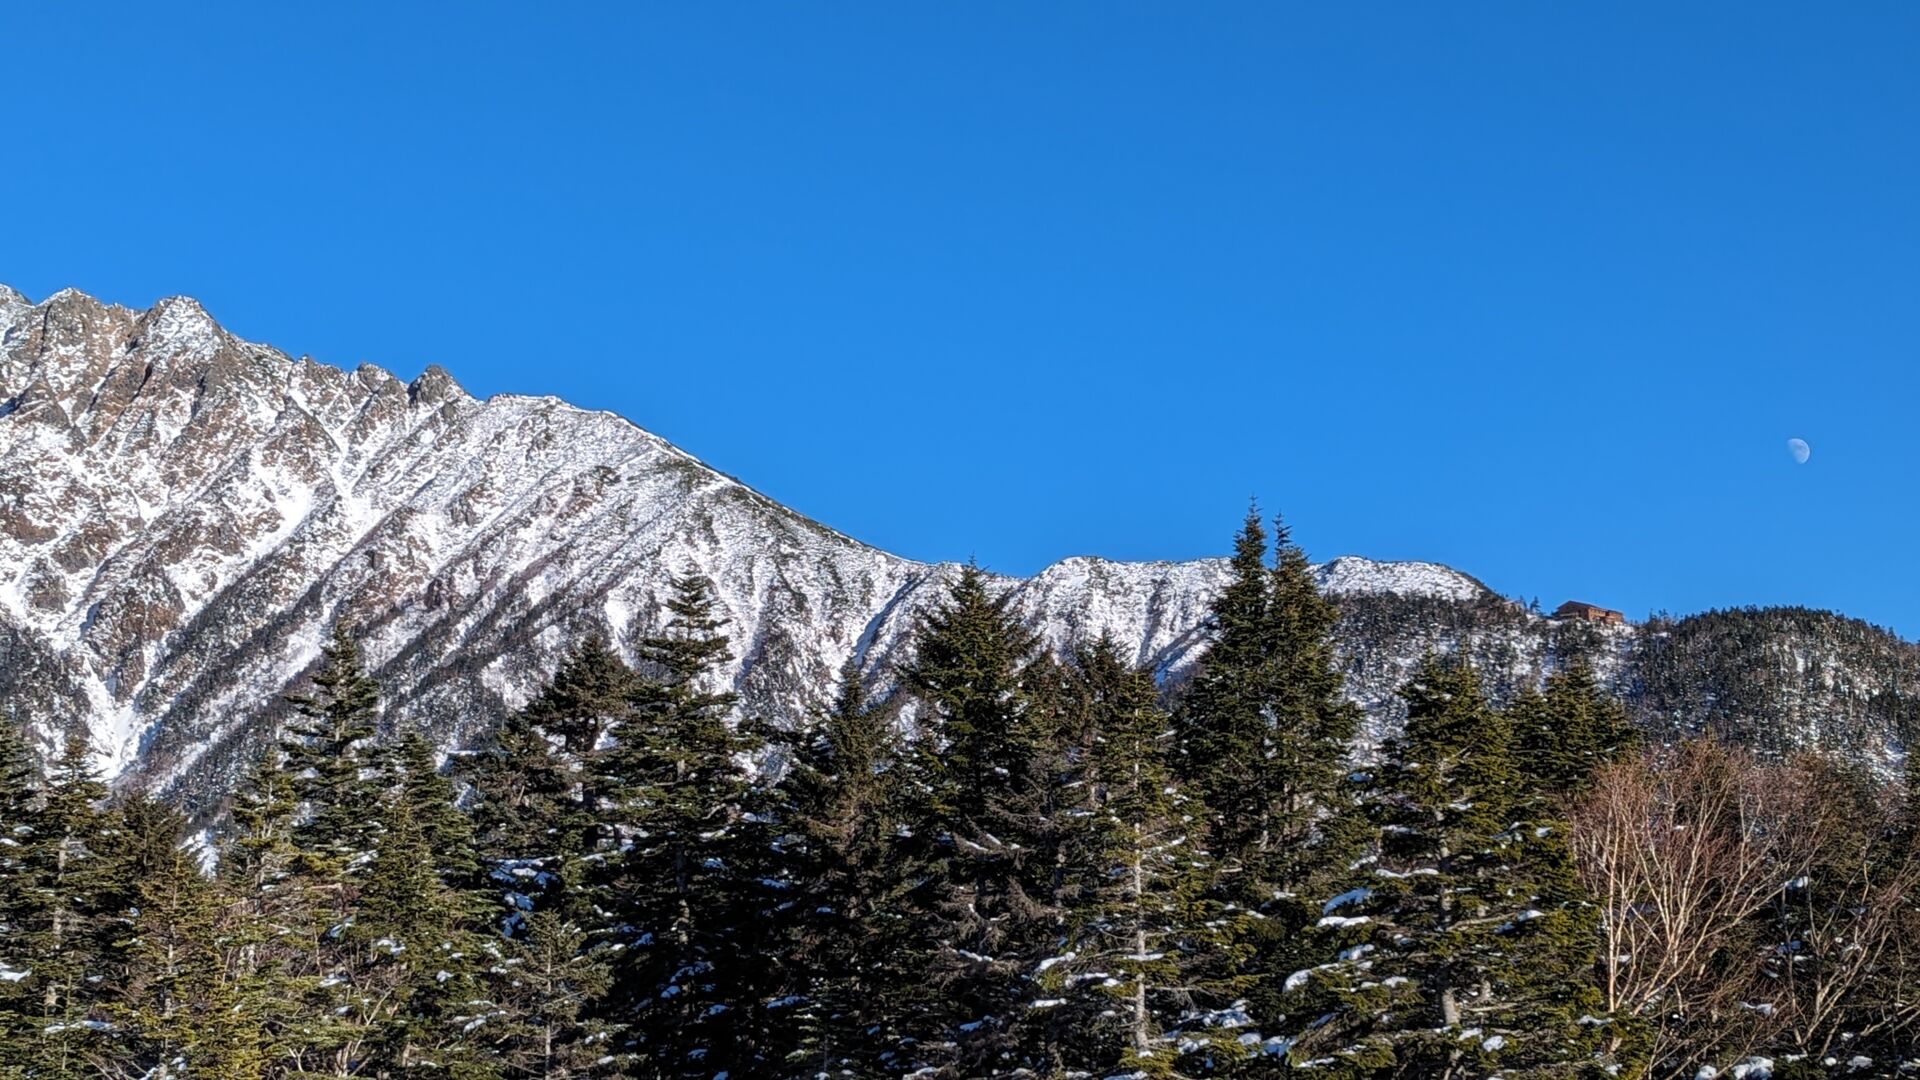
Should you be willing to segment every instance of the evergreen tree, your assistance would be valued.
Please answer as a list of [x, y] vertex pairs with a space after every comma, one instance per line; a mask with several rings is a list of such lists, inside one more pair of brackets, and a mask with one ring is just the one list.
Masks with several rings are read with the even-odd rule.
[[594, 948], [585, 930], [552, 911], [539, 909], [528, 916], [522, 932], [501, 946], [505, 956], [491, 971], [489, 984], [494, 1005], [483, 1034], [503, 1076], [561, 1080], [605, 1073], [617, 1028], [593, 1015], [592, 1006], [611, 986], [608, 953]]
[[413, 825], [419, 832], [438, 884], [470, 902], [480, 890], [481, 865], [474, 838], [472, 817], [458, 808], [455, 784], [439, 768], [431, 745], [419, 731], [408, 732], [391, 751], [394, 790], [389, 797], [404, 802]]
[[619, 951], [609, 1019], [626, 1023], [634, 1069], [648, 1076], [754, 1075], [766, 1067], [758, 988], [766, 973], [756, 954], [766, 901], [754, 861], [766, 847], [758, 823], [748, 817], [750, 777], [742, 763], [759, 741], [728, 723], [736, 695], [713, 688], [730, 653], [707, 578], [676, 578], [664, 630], [637, 643], [643, 667], [632, 710], [614, 730], [615, 750], [604, 759], [600, 781], [613, 796], [627, 846], [612, 863], [599, 906], [615, 918], [603, 931]]
[[778, 845], [786, 890], [775, 910], [781, 983], [771, 1010], [782, 1033], [782, 1057], [796, 1074], [877, 1075], [898, 1058], [901, 1034], [894, 1026], [903, 994], [909, 997], [923, 974], [910, 962], [918, 953], [902, 903], [909, 880], [895, 843], [902, 821], [899, 790], [902, 744], [893, 709], [869, 704], [854, 662], [842, 669], [839, 692], [831, 710], [810, 730], [780, 736], [792, 755], [778, 793], [777, 810], [785, 831]]
[[383, 806], [377, 847], [359, 894], [353, 921], [343, 938], [358, 952], [357, 962], [347, 965], [368, 1028], [362, 1070], [379, 1077], [416, 1074], [463, 1075], [473, 1068], [478, 1054], [468, 1024], [486, 1016], [468, 1013], [470, 1003], [479, 1002], [478, 973], [485, 957], [472, 920], [471, 895], [449, 884], [445, 876], [468, 874], [470, 858], [445, 853], [470, 850], [464, 821], [443, 816], [451, 804], [435, 804], [424, 794], [438, 789], [430, 756], [416, 736], [413, 753], [400, 755], [409, 765]]
[[997, 1076], [1027, 1068], [1015, 1023], [1038, 996], [1030, 975], [1037, 963], [1059, 949], [1059, 913], [1053, 902], [1055, 859], [1040, 831], [1050, 823], [1044, 804], [1052, 791], [1047, 764], [1056, 757], [1048, 742], [1058, 734], [1049, 710], [1034, 703], [1050, 673], [1034, 660], [1037, 644], [1003, 598], [990, 596], [983, 573], [969, 564], [920, 627], [902, 680], [916, 707], [915, 722], [920, 729], [908, 784], [911, 826], [926, 861], [914, 898], [925, 939], [936, 947], [928, 971], [936, 995], [924, 1014], [906, 1021], [921, 1041], [923, 1060], [958, 1076]]
[[92, 1076], [91, 1059], [104, 1054], [107, 1027], [98, 1014], [105, 979], [115, 962], [116, 923], [114, 850], [116, 829], [114, 816], [100, 807], [108, 792], [93, 770], [85, 736], [70, 734], [45, 786], [45, 801], [22, 856], [29, 878], [29, 891], [21, 921], [21, 941], [31, 962], [32, 1022], [35, 1028], [29, 1071], [35, 1075], [57, 1078]]
[[175, 812], [142, 799], [123, 810], [126, 869], [134, 885], [126, 920], [130, 938], [123, 944], [124, 966], [115, 981], [115, 999], [107, 1014], [120, 1034], [113, 1047], [113, 1059], [121, 1073], [156, 1078], [184, 1076], [247, 1080], [266, 1074], [270, 1053], [257, 996], [245, 994], [223, 955], [220, 897], [191, 852], [182, 847], [182, 820]]
[[330, 1041], [332, 999], [321, 984], [325, 975], [325, 954], [331, 947], [332, 903], [324, 913], [317, 905], [319, 894], [301, 868], [300, 850], [295, 846], [299, 806], [294, 779], [282, 766], [283, 751], [271, 744], [238, 786], [231, 806], [231, 826], [220, 848], [216, 880], [221, 909], [217, 926], [236, 1000], [236, 1024], [254, 1024], [263, 1058], [283, 1066], [301, 1060]]
[[1508, 719], [1488, 705], [1471, 665], [1428, 658], [1403, 690], [1408, 710], [1405, 732], [1386, 748], [1371, 807], [1381, 828], [1377, 858], [1365, 861], [1366, 876], [1322, 906], [1322, 931], [1344, 946], [1339, 960], [1301, 971], [1288, 981], [1309, 998], [1319, 990], [1346, 997], [1347, 1010], [1310, 1039], [1316, 1056], [1331, 1043], [1337, 1065], [1329, 1075], [1575, 1075], [1593, 1056], [1593, 1039], [1576, 1021], [1599, 1008], [1591, 983], [1594, 955], [1592, 915], [1579, 901], [1564, 845], [1539, 843], [1548, 835], [1512, 818], [1524, 792], [1513, 763]]
[[1580, 661], [1550, 673], [1541, 692], [1523, 692], [1508, 709], [1512, 724], [1514, 760], [1528, 790], [1562, 800], [1583, 790], [1595, 769], [1628, 753], [1637, 745], [1637, 735], [1622, 705], [1601, 688], [1591, 668]]
[[1270, 1053], [1315, 1018], [1294, 1007], [1278, 974], [1333, 960], [1324, 940], [1307, 932], [1320, 914], [1309, 902], [1342, 877], [1358, 853], [1367, 832], [1351, 802], [1347, 758], [1358, 724], [1358, 711], [1344, 697], [1331, 637], [1338, 612], [1319, 593], [1306, 557], [1276, 520], [1273, 560], [1267, 563], [1267, 536], [1257, 512], [1250, 510], [1235, 544], [1229, 581], [1211, 607], [1212, 640], [1175, 712], [1175, 773], [1195, 798], [1214, 878], [1207, 895], [1218, 940], [1194, 971], [1197, 1003], [1206, 1006], [1187, 1042], [1198, 1047], [1189, 1068], [1218, 1072], [1253, 1044]]
[[37, 1030], [31, 1019], [39, 1010], [32, 978], [36, 954], [32, 932], [39, 898], [29, 857], [40, 822], [40, 772], [24, 739], [12, 722], [0, 722], [0, 1077], [23, 1076], [34, 1060]]
[[1127, 665], [1110, 641], [1104, 640], [1077, 651], [1067, 671], [1065, 729], [1082, 765], [1073, 782], [1085, 798], [1062, 817], [1077, 826], [1066, 863], [1077, 887], [1065, 897], [1067, 931], [1064, 950], [1042, 962], [1034, 974], [1047, 1006], [1031, 1013], [1047, 1026], [1056, 1069], [1151, 1077], [1176, 1076], [1175, 1032], [1185, 1017], [1194, 951], [1210, 944], [1200, 897], [1210, 877], [1207, 862], [1194, 840], [1194, 819], [1170, 772], [1170, 720], [1158, 703], [1158, 690], [1149, 672]]
[[310, 678], [315, 692], [286, 698], [293, 714], [282, 742], [286, 769], [292, 776], [305, 814], [298, 831], [298, 845], [313, 872], [339, 879], [362, 865], [372, 849], [379, 789], [370, 747], [379, 713], [379, 686], [364, 670], [359, 648], [344, 623], [336, 623], [330, 643], [322, 647], [321, 669]]
[[[508, 716], [489, 747], [460, 762], [460, 773], [473, 789], [476, 843], [489, 855], [494, 876], [510, 886], [515, 904], [527, 910], [553, 904], [567, 919], [592, 921], [583, 889], [591, 861], [614, 842], [612, 825], [619, 781], [607, 741], [614, 731], [630, 728], [639, 681], [602, 637], [587, 638], [564, 659], [552, 681], [522, 709]], [[524, 916], [512, 924], [515, 934], [524, 928]]]
[[389, 783], [386, 757], [372, 746], [380, 705], [378, 684], [365, 672], [359, 648], [344, 625], [337, 623], [312, 681], [313, 693], [287, 698], [293, 714], [279, 746], [299, 809], [292, 833], [294, 872], [284, 887], [300, 890], [306, 951], [291, 968], [311, 990], [310, 1009], [295, 1044], [301, 1070], [337, 1075], [361, 1073], [378, 1060], [392, 1007], [392, 966], [366, 935], [358, 899], [393, 816], [382, 797]]

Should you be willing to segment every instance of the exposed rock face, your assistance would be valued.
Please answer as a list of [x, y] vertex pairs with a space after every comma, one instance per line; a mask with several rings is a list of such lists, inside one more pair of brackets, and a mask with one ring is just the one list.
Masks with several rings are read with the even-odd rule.
[[[347, 618], [362, 636], [388, 693], [388, 723], [426, 726], [448, 743], [464, 739], [527, 696], [576, 637], [597, 628], [619, 643], [650, 626], [667, 575], [698, 570], [714, 578], [740, 655], [735, 674], [749, 707], [799, 719], [842, 661], [857, 653], [882, 682], [902, 636], [950, 570], [890, 556], [801, 517], [616, 416], [577, 409], [551, 398], [472, 399], [437, 367], [408, 384], [370, 365], [347, 372], [233, 338], [192, 301], [176, 297], [138, 313], [67, 290], [35, 306], [9, 289], [0, 295], [0, 680], [14, 712], [39, 725], [85, 722], [111, 772], [144, 782], [217, 791], [245, 745], [273, 722], [281, 692], [310, 664], [329, 625]], [[1169, 671], [1188, 661], [1220, 563], [1127, 565], [1073, 558], [1013, 587], [1056, 645], [1109, 633]], [[1347, 591], [1411, 583], [1456, 595], [1484, 590], [1445, 568], [1338, 560], [1325, 571]]]
[[[471, 398], [437, 367], [408, 384], [371, 365], [348, 372], [236, 339], [184, 297], [132, 312], [69, 290], [36, 304], [0, 286], [0, 702], [47, 737], [59, 725], [84, 724], [111, 775], [209, 807], [279, 716], [281, 694], [314, 662], [322, 636], [340, 618], [356, 627], [387, 693], [387, 727], [425, 727], [446, 746], [469, 740], [538, 687], [570, 642], [595, 629], [622, 646], [652, 625], [668, 575], [697, 571], [715, 579], [738, 655], [734, 675], [747, 707], [801, 722], [848, 656], [884, 686], [905, 634], [954, 568], [917, 563], [866, 546], [792, 512], [615, 415], [577, 409], [553, 398]], [[1444, 566], [1341, 558], [1318, 568], [1324, 587], [1350, 603], [1350, 686], [1381, 726], [1393, 723], [1392, 681], [1428, 647], [1483, 653], [1507, 682], [1534, 676], [1562, 650], [1561, 631]], [[1200, 651], [1205, 604], [1226, 573], [1223, 561], [1134, 564], [1075, 557], [1007, 586], [1053, 647], [1109, 635], [1176, 681]], [[1625, 688], [1638, 633], [1630, 628], [1582, 638]], [[1384, 602], [1426, 604], [1428, 625], [1363, 627], [1361, 616]], [[1463, 610], [1496, 614], [1462, 622]]]

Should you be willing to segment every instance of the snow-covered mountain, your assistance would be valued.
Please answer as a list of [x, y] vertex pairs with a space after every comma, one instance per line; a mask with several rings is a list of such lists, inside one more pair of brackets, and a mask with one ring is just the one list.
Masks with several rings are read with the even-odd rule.
[[[738, 657], [733, 671], [748, 708], [802, 721], [848, 656], [884, 685], [905, 635], [954, 567], [917, 563], [870, 547], [791, 511], [617, 416], [538, 397], [472, 398], [436, 367], [409, 383], [369, 365], [348, 372], [230, 336], [191, 299], [170, 298], [141, 313], [67, 290], [36, 304], [0, 286], [0, 703], [45, 735], [61, 725], [85, 724], [112, 776], [168, 789], [189, 803], [214, 798], [279, 716], [281, 694], [311, 665], [331, 624], [349, 619], [384, 685], [389, 727], [424, 727], [446, 746], [464, 742], [529, 696], [576, 638], [597, 629], [622, 646], [651, 625], [667, 575], [699, 570], [716, 581]], [[1347, 604], [1349, 685], [1382, 728], [1393, 723], [1392, 683], [1428, 648], [1471, 650], [1509, 683], [1533, 677], [1570, 648], [1567, 629], [1494, 596], [1475, 579], [1442, 566], [1342, 557], [1317, 568], [1323, 587]], [[1059, 648], [1107, 634], [1177, 681], [1201, 650], [1203, 609], [1225, 574], [1225, 562], [1123, 563], [1078, 556], [1006, 585], [1047, 642]], [[1579, 629], [1581, 646], [1629, 690], [1637, 631]], [[1374, 626], [1383, 605], [1418, 605], [1416, 621]]]
[[[902, 636], [951, 570], [889, 555], [800, 516], [615, 415], [577, 409], [550, 397], [471, 398], [437, 367], [408, 383], [369, 365], [348, 372], [234, 338], [192, 300], [174, 297], [140, 313], [67, 290], [38, 304], [0, 288], [0, 689], [14, 714], [42, 726], [84, 721], [110, 770], [167, 786], [198, 772], [226, 773], [237, 750], [273, 718], [281, 692], [314, 661], [322, 636], [337, 618], [352, 621], [385, 683], [393, 725], [424, 725], [452, 743], [526, 698], [572, 640], [594, 628], [623, 643], [650, 624], [666, 576], [697, 570], [715, 579], [736, 645], [738, 683], [751, 707], [800, 718], [850, 654], [881, 680]], [[1170, 673], [1191, 660], [1205, 603], [1224, 571], [1221, 562], [1131, 564], [1075, 557], [1010, 586], [1054, 645], [1110, 634]], [[1486, 593], [1476, 581], [1442, 567], [1343, 558], [1320, 568], [1328, 588], [1348, 594], [1394, 591], [1463, 599]]]

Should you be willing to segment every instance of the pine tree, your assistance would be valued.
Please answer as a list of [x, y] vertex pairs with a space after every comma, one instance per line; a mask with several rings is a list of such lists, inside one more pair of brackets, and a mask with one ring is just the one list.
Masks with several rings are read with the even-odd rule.
[[795, 1073], [877, 1075], [898, 1057], [901, 1033], [893, 1028], [899, 996], [922, 977], [909, 959], [917, 955], [901, 900], [910, 882], [894, 844], [900, 828], [900, 760], [904, 750], [893, 709], [868, 703], [856, 664], [848, 661], [833, 707], [809, 730], [780, 736], [792, 756], [778, 792], [776, 810], [785, 831], [778, 844], [785, 892], [775, 910], [780, 984], [770, 1010], [781, 1033], [781, 1057]]
[[926, 940], [936, 946], [928, 975], [937, 995], [924, 1015], [907, 1020], [922, 1043], [922, 1058], [954, 1075], [992, 1077], [1027, 1067], [1015, 1023], [1038, 996], [1030, 974], [1038, 962], [1059, 949], [1059, 913], [1052, 901], [1054, 860], [1040, 831], [1050, 824], [1044, 805], [1052, 790], [1047, 765], [1054, 756], [1048, 742], [1058, 733], [1048, 708], [1036, 707], [1035, 696], [1050, 680], [1046, 665], [1036, 663], [1037, 640], [1019, 621], [1005, 597], [991, 597], [980, 569], [969, 564], [952, 584], [943, 603], [927, 615], [915, 638], [913, 659], [903, 670], [903, 685], [914, 701], [919, 732], [908, 781], [910, 822], [927, 865], [914, 897]]
[[1595, 769], [1630, 752], [1637, 743], [1637, 735], [1623, 706], [1604, 692], [1590, 667], [1578, 661], [1549, 675], [1542, 691], [1523, 693], [1508, 710], [1512, 719], [1514, 760], [1528, 789], [1561, 801], [1583, 790]]
[[40, 822], [40, 772], [24, 739], [12, 722], [0, 722], [0, 1077], [22, 1076], [34, 1062], [37, 1029], [30, 1018], [37, 1012], [37, 996], [32, 981], [35, 958], [32, 930], [39, 898], [29, 857]]
[[243, 994], [223, 956], [220, 897], [182, 841], [182, 820], [175, 811], [141, 800], [123, 808], [123, 857], [134, 887], [126, 921], [130, 936], [123, 945], [124, 967], [114, 980], [115, 998], [107, 1013], [118, 1032], [112, 1055], [122, 1073], [157, 1078], [181, 1076], [250, 1080], [267, 1072], [270, 1051], [256, 999]]
[[359, 1000], [366, 1003], [365, 1072], [385, 1076], [420, 1073], [458, 1074], [476, 1061], [477, 1049], [467, 1025], [477, 1017], [470, 1010], [479, 1000], [478, 973], [486, 957], [472, 917], [471, 895], [448, 883], [446, 876], [469, 874], [470, 858], [446, 853], [470, 850], [464, 821], [442, 816], [452, 804], [435, 805], [427, 793], [437, 790], [431, 758], [416, 738], [413, 754], [399, 758], [409, 764], [383, 806], [378, 841], [345, 940], [358, 951], [358, 962], [348, 966]]
[[[570, 920], [591, 921], [583, 893], [589, 862], [613, 842], [614, 786], [619, 782], [606, 741], [614, 731], [630, 727], [639, 683], [634, 673], [601, 637], [588, 637], [563, 660], [552, 681], [522, 709], [508, 716], [489, 747], [459, 762], [459, 773], [473, 788], [476, 843], [489, 855], [493, 875], [510, 884], [513, 902], [525, 911], [553, 904]], [[523, 928], [524, 916], [513, 923], [516, 933]]]
[[1048, 1006], [1030, 1013], [1047, 1025], [1056, 1068], [1102, 1075], [1174, 1076], [1177, 1062], [1173, 1033], [1185, 1016], [1191, 960], [1211, 935], [1202, 924], [1201, 894], [1210, 877], [1206, 859], [1194, 842], [1194, 820], [1169, 768], [1170, 720], [1158, 703], [1158, 689], [1149, 673], [1127, 665], [1109, 640], [1075, 651], [1065, 685], [1068, 739], [1082, 765], [1073, 780], [1084, 799], [1062, 816], [1077, 826], [1066, 863], [1077, 887], [1065, 897], [1067, 932], [1063, 950], [1039, 964], [1034, 976]]
[[1325, 941], [1307, 932], [1320, 913], [1308, 902], [1347, 872], [1366, 833], [1351, 802], [1347, 760], [1358, 723], [1358, 711], [1344, 697], [1331, 637], [1338, 612], [1319, 593], [1306, 557], [1276, 520], [1273, 561], [1267, 563], [1267, 536], [1257, 512], [1250, 510], [1235, 544], [1230, 579], [1211, 608], [1212, 640], [1175, 711], [1175, 773], [1196, 800], [1214, 876], [1207, 896], [1218, 937], [1194, 972], [1197, 1003], [1205, 1007], [1187, 1040], [1198, 1047], [1190, 1068], [1217, 1072], [1253, 1044], [1269, 1056], [1314, 1019], [1291, 1003], [1281, 974], [1333, 960]]
[[286, 770], [293, 776], [304, 813], [297, 842], [313, 873], [339, 878], [362, 865], [372, 849], [379, 787], [370, 755], [379, 709], [379, 687], [365, 672], [359, 649], [344, 623], [336, 623], [330, 642], [322, 648], [321, 668], [311, 679], [315, 692], [286, 699], [293, 713], [282, 742]]
[[233, 1022], [240, 1027], [254, 1025], [263, 1059], [282, 1063], [298, 1062], [322, 1051], [332, 1039], [332, 998], [324, 986], [326, 955], [331, 949], [332, 904], [323, 912], [315, 906], [319, 894], [301, 869], [300, 850], [294, 845], [299, 810], [294, 778], [282, 767], [283, 751], [271, 744], [237, 787], [231, 809], [231, 825], [220, 848], [216, 879], [221, 906], [218, 928], [236, 1001]]
[[1371, 807], [1381, 828], [1377, 858], [1363, 862], [1366, 875], [1322, 906], [1321, 928], [1345, 947], [1339, 960], [1301, 971], [1288, 981], [1309, 997], [1322, 990], [1347, 1000], [1339, 1021], [1313, 1034], [1311, 1053], [1334, 1049], [1331, 1075], [1572, 1075], [1592, 1055], [1592, 1037], [1575, 1022], [1597, 1005], [1590, 986], [1594, 939], [1562, 844], [1541, 843], [1547, 835], [1513, 819], [1524, 792], [1512, 758], [1508, 718], [1490, 708], [1470, 664], [1427, 658], [1403, 691], [1408, 710], [1405, 732], [1386, 748]]
[[100, 808], [108, 792], [93, 771], [86, 737], [74, 733], [68, 737], [46, 783], [44, 804], [23, 855], [30, 881], [21, 941], [31, 959], [32, 1022], [36, 1027], [31, 1070], [34, 1075], [60, 1078], [92, 1075], [90, 1059], [102, 1052], [106, 1024], [98, 1015], [103, 981], [115, 960], [115, 868], [111, 856], [116, 834], [113, 816]]
[[364, 1070], [382, 1045], [385, 1020], [391, 1009], [389, 967], [366, 937], [357, 904], [392, 816], [382, 802], [389, 781], [386, 756], [372, 747], [380, 705], [378, 684], [366, 674], [358, 646], [344, 625], [336, 624], [330, 642], [322, 648], [321, 667], [311, 679], [314, 692], [286, 699], [294, 714], [279, 745], [300, 811], [293, 829], [294, 867], [286, 887], [300, 890], [306, 921], [299, 929], [309, 935], [306, 952], [292, 969], [311, 987], [309, 1012], [296, 1044], [302, 1069], [342, 1076]]
[[605, 1073], [617, 1028], [594, 1015], [592, 1005], [612, 984], [607, 952], [595, 949], [585, 929], [552, 911], [539, 910], [527, 917], [522, 933], [502, 944], [503, 958], [490, 972], [489, 985], [495, 1006], [481, 1033], [504, 1076], [561, 1080]]
[[391, 761], [393, 793], [388, 797], [404, 801], [411, 821], [420, 834], [436, 878], [443, 887], [469, 900], [478, 894], [482, 866], [474, 838], [472, 817], [457, 807], [458, 794], [452, 780], [440, 770], [431, 745], [419, 731], [411, 731], [392, 748]]
[[758, 747], [758, 740], [728, 723], [736, 695], [713, 688], [729, 655], [709, 580], [695, 576], [675, 579], [666, 627], [635, 645], [643, 665], [632, 712], [614, 731], [616, 746], [598, 780], [614, 800], [629, 845], [612, 863], [599, 907], [615, 916], [603, 932], [620, 950], [608, 1019], [627, 1023], [634, 1068], [652, 1076], [755, 1075], [768, 1048], [751, 1034], [764, 1029], [757, 990], [766, 973], [755, 954], [766, 899], [753, 861], [766, 846], [748, 812], [751, 779], [741, 762]]

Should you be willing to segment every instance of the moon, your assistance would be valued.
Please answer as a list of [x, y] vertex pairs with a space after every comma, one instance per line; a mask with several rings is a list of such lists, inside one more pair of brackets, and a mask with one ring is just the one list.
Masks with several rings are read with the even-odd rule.
[[1796, 437], [1787, 440], [1787, 448], [1795, 463], [1805, 465], [1811, 457], [1811, 446], [1804, 440]]

